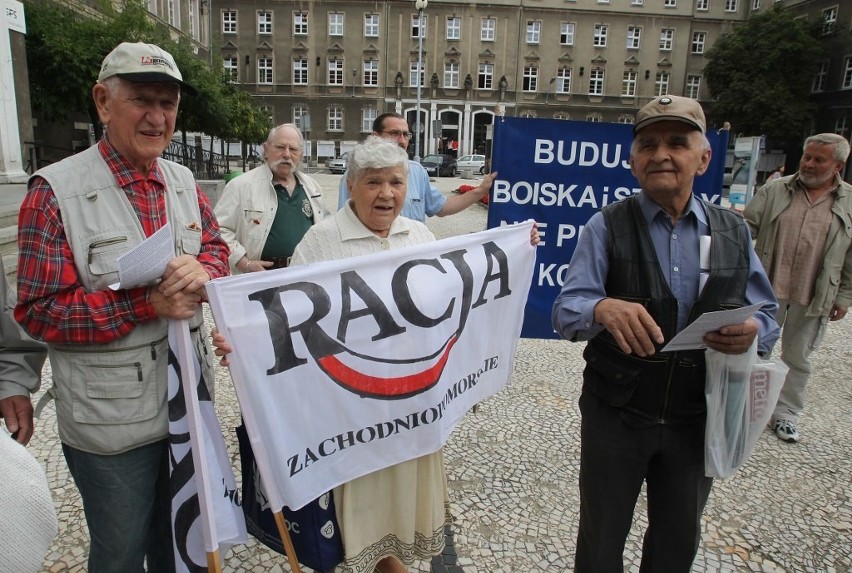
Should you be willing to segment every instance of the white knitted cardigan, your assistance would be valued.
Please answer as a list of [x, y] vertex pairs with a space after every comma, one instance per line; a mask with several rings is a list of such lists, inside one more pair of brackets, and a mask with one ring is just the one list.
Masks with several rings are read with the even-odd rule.
[[41, 570], [42, 562], [57, 532], [57, 519], [45, 472], [38, 461], [22, 446], [16, 442], [6, 433], [5, 428], [0, 428], [0, 573], [36, 573]]

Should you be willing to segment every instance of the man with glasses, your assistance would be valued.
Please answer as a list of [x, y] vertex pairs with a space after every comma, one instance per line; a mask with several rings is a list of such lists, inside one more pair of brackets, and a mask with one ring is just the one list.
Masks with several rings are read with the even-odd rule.
[[[478, 187], [472, 191], [447, 197], [431, 184], [426, 170], [420, 163], [410, 160], [407, 193], [401, 215], [424, 223], [427, 216], [445, 216], [455, 214], [480, 201], [488, 192], [497, 173], [486, 174]], [[402, 115], [395, 113], [386, 113], [377, 117], [373, 124], [372, 134], [395, 141], [403, 150], [407, 150], [412, 134], [409, 129], [408, 123]], [[350, 198], [345, 175], [340, 182], [338, 208], [342, 208]]]
[[283, 124], [272, 129], [263, 147], [265, 162], [247, 173], [232, 180], [225, 186], [223, 193], [215, 208], [215, 214], [219, 222], [222, 236], [227, 242], [230, 249], [229, 263], [233, 274], [237, 274], [286, 267], [295, 247], [309, 228], [328, 214], [321, 201], [321, 187], [317, 182], [299, 169], [303, 151], [303, 138], [295, 124]]

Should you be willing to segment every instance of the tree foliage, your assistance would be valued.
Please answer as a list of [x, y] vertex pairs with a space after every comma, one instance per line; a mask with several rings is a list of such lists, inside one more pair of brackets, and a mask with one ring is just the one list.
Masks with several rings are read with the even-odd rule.
[[813, 25], [802, 19], [798, 19], [781, 4], [776, 4], [772, 9], [755, 16], [721, 37], [708, 52], [704, 74], [712, 94], [712, 117], [718, 125], [727, 120], [731, 123], [733, 132], [751, 135], [766, 135], [771, 142], [779, 144], [798, 142], [813, 117], [814, 109], [809, 99], [814, 66], [824, 52]]
[[240, 90], [230, 82], [220, 62], [214, 62], [213, 67], [196, 56], [188, 42], [174, 42], [165, 28], [153, 22], [141, 2], [134, 0], [125, 3], [121, 11], [113, 10], [111, 2], [105, 2], [90, 14], [74, 11], [52, 0], [26, 0], [28, 29], [27, 40], [27, 55], [33, 108], [50, 121], [59, 121], [79, 113], [87, 113], [94, 125], [98, 126], [98, 117], [92, 101], [91, 90], [96, 81], [103, 58], [118, 44], [125, 41], [141, 41], [157, 44], [172, 54], [186, 82], [194, 86], [199, 92], [198, 96], [184, 96], [181, 101], [177, 123], [178, 129], [203, 132], [223, 139], [238, 139], [250, 143], [258, 143], [264, 140], [270, 127], [268, 117], [257, 107], [249, 94]]

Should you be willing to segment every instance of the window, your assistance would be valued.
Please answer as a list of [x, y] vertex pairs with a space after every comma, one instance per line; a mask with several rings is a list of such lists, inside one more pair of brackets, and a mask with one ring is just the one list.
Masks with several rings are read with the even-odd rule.
[[[422, 24], [421, 22], [419, 14], [413, 14], [411, 20], [411, 38], [425, 38], [426, 36], [428, 19], [428, 15], [424, 14], [422, 16]], [[421, 28], [421, 23], [422, 25], [422, 31]]]
[[308, 60], [305, 58], [297, 58], [293, 60], [293, 84], [298, 85], [308, 85]]
[[533, 92], [537, 91], [538, 73], [538, 66], [524, 66], [523, 85], [523, 91], [528, 92]]
[[668, 8], [672, 8], [676, 7], [676, 1], [678, 0], [664, 0], [664, 4], [663, 2], [664, 7]]
[[370, 86], [374, 87], [379, 85], [379, 60], [364, 60], [363, 77], [363, 82], [364, 86]]
[[838, 10], [836, 6], [823, 10], [823, 19], [822, 34], [826, 35], [830, 34], [834, 32], [837, 20]]
[[293, 33], [296, 35], [308, 35], [308, 14], [305, 12], [295, 12], [294, 15]]
[[478, 89], [492, 89], [493, 85], [493, 64], [484, 63], [480, 63], [478, 67]]
[[364, 37], [379, 37], [379, 15], [369, 14], [364, 14]]
[[362, 108], [361, 115], [361, 133], [368, 133], [372, 131], [372, 126], [374, 122], [377, 117], [377, 109], [373, 107], [366, 107]]
[[[419, 66], [417, 61], [410, 62], [409, 86], [412, 87], [416, 87], [418, 84], [418, 68]], [[419, 71], [419, 83], [420, 87], [425, 86], [425, 62], [423, 62], [422, 67]]]
[[852, 89], [852, 57], [847, 57], [845, 61], [844, 73], [843, 74], [842, 89]]
[[697, 31], [693, 32], [691, 52], [694, 54], [703, 54], [704, 52], [706, 41], [707, 32], [701, 32]]
[[644, 0], [631, 0], [631, 5], [634, 6], [640, 6], [644, 5]]
[[607, 45], [608, 25], [602, 24], [596, 24], [594, 28], [593, 46], [598, 47], [604, 47]]
[[461, 17], [447, 17], [446, 30], [446, 40], [461, 40]]
[[603, 69], [594, 69], [590, 71], [589, 82], [589, 95], [603, 95], [604, 91], [604, 79], [605, 77]]
[[557, 72], [556, 87], [555, 89], [556, 93], [567, 94], [571, 93], [571, 78], [572, 72], [571, 68], [559, 68]]
[[446, 62], [444, 68], [444, 88], [459, 88], [459, 77], [460, 73], [459, 68], [459, 64], [455, 62]]
[[738, 8], [738, 0], [725, 0], [725, 11], [728, 12], [736, 12]]
[[190, 24], [190, 34], [193, 39], [198, 40], [200, 39], [200, 24], [198, 16], [199, 11], [198, 6], [199, 0], [190, 0], [188, 4], [188, 16]]
[[601, 114], [597, 112], [590, 112], [586, 117], [586, 121], [589, 122], [601, 122], [603, 121], [602, 114]]
[[337, 59], [333, 58], [328, 60], [328, 85], [343, 85], [343, 71], [344, 63], [342, 59]]
[[344, 14], [340, 13], [328, 13], [328, 32], [330, 36], [344, 36]]
[[334, 105], [328, 108], [327, 117], [327, 131], [343, 131], [343, 111], [341, 107]]
[[309, 110], [307, 106], [301, 104], [297, 104], [293, 106], [293, 112], [292, 123], [293, 123], [303, 129], [302, 122], [302, 118], [309, 115]]
[[482, 18], [481, 23], [481, 41], [495, 41], [496, 19], [492, 18]]
[[629, 26], [627, 33], [627, 42], [626, 47], [629, 49], [639, 49], [640, 45], [641, 29], [640, 27]]
[[663, 96], [668, 94], [669, 92], [670, 73], [666, 72], [657, 72], [655, 82], [655, 97]]
[[260, 34], [266, 34], [264, 35], [272, 34], [272, 16], [273, 16], [271, 11], [257, 11], [257, 33]]
[[257, 64], [258, 84], [273, 84], [273, 61], [271, 56], [257, 56]]
[[752, 6], [752, 10], [755, 11], [759, 10], [761, 5], [761, 0], [753, 0]]
[[222, 33], [227, 34], [237, 34], [237, 11], [231, 10], [227, 10], [222, 12]]
[[839, 135], [846, 136], [847, 129], [846, 120], [846, 116], [842, 115], [837, 118], [835, 124], [834, 133]]
[[811, 92], [820, 92], [824, 91], [828, 73], [828, 62], [822, 62], [817, 65], [817, 70], [813, 77]]
[[172, 26], [178, 28], [180, 27], [180, 17], [179, 6], [176, 0], [167, 0], [167, 7], [168, 23]]
[[696, 0], [696, 10], [699, 11], [708, 11], [709, 9], [709, 0]]
[[671, 51], [672, 49], [674, 33], [674, 29], [665, 28], [661, 30], [660, 35], [660, 43], [659, 47], [661, 51]]
[[570, 46], [574, 45], [575, 27], [575, 23], [571, 22], [562, 22], [560, 26], [560, 44]]
[[269, 125], [275, 125], [274, 120], [273, 122], [274, 116], [274, 108], [270, 106], [260, 106], [260, 110], [263, 115], [269, 120]]
[[236, 82], [239, 80], [238, 57], [234, 55], [229, 56], [224, 56], [223, 61], [224, 68], [231, 82]]
[[699, 99], [700, 95], [700, 91], [701, 77], [697, 75], [688, 75], [686, 85], [686, 96], [693, 99]]
[[634, 123], [634, 117], [630, 115], [624, 114], [623, 114], [618, 117], [617, 122], [617, 123], [630, 125]]
[[541, 37], [541, 21], [527, 21], [526, 28], [526, 44], [539, 44]]
[[622, 96], [625, 97], [635, 97], [636, 95], [637, 71], [628, 70], [623, 73]]

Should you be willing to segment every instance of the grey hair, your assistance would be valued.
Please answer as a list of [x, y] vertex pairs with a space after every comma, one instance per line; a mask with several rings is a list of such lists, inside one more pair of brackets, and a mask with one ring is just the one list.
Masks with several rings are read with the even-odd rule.
[[834, 160], [840, 163], [845, 163], [850, 153], [850, 142], [840, 135], [832, 133], [822, 133], [808, 137], [803, 144], [803, 151], [810, 143], [815, 143], [823, 145], [834, 145]]
[[111, 98], [117, 96], [119, 89], [121, 80], [118, 76], [114, 75], [101, 80], [99, 83], [105, 86], [109, 90]]
[[302, 134], [299, 128], [295, 124], [291, 123], [285, 123], [272, 128], [269, 133], [265, 143], [270, 143], [275, 135], [277, 131], [283, 128], [289, 128], [293, 130], [298, 135], [299, 145], [300, 148], [304, 148], [304, 143]]
[[406, 179], [408, 175], [408, 157], [405, 151], [396, 143], [377, 136], [370, 135], [361, 143], [356, 145], [348, 154], [348, 164], [345, 176], [348, 181], [356, 181], [367, 169], [382, 169], [403, 166]]

